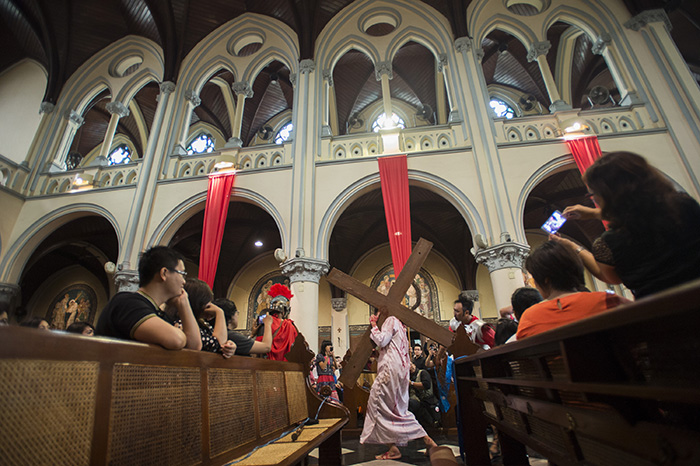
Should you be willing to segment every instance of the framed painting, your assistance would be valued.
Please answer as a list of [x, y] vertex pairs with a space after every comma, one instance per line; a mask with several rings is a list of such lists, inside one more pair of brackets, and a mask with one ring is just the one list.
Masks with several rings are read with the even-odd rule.
[[264, 309], [268, 308], [271, 298], [268, 294], [268, 292], [273, 285], [278, 283], [290, 287], [290, 282], [289, 278], [278, 273], [272, 273], [264, 276], [256, 283], [249, 297], [247, 323], [247, 329], [252, 329], [254, 326], [254, 320]]
[[[431, 275], [422, 268], [414, 279], [414, 281], [407, 291], [403, 301], [403, 305], [429, 319], [439, 321], [440, 312], [437, 297], [437, 289], [434, 281]], [[376, 274], [371, 282], [371, 287], [381, 293], [386, 295], [395, 281], [394, 270], [392, 264], [385, 267]], [[370, 315], [374, 310], [370, 307]]]
[[72, 322], [86, 322], [94, 326], [97, 303], [97, 299], [95, 291], [89, 286], [85, 284], [75, 284], [63, 289], [52, 301], [45, 315], [45, 319], [50, 325], [52, 329], [61, 330], [65, 330]]

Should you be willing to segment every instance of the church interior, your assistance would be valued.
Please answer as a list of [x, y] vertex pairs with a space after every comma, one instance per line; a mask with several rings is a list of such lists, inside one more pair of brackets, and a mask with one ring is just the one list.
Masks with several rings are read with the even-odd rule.
[[[700, 200], [700, 50], [693, 44], [700, 31], [700, 3], [689, 0], [175, 0], [164, 1], [0, 0], [0, 184], [0, 307], [14, 324], [39, 316], [61, 331], [66, 323], [54, 315], [74, 299], [81, 321], [96, 323], [102, 309], [116, 292], [137, 290], [139, 253], [155, 245], [171, 246], [183, 255], [188, 276], [198, 276], [209, 175], [225, 166], [236, 169], [213, 284], [214, 296], [233, 299], [241, 313], [238, 330], [248, 332], [268, 302], [267, 289], [280, 282], [293, 291], [291, 317], [315, 353], [323, 340], [331, 340], [340, 356], [357, 343], [369, 324], [372, 306], [325, 280], [333, 267], [385, 294], [395, 277], [377, 160], [386, 155], [407, 155], [411, 240], [428, 239], [434, 245], [403, 303], [445, 328], [453, 315], [453, 302], [461, 292], [475, 299], [475, 315], [493, 324], [515, 289], [529, 282], [522, 265], [530, 250], [548, 240], [541, 227], [553, 211], [575, 204], [592, 205], [566, 138], [595, 135], [603, 153], [624, 150], [641, 154], [689, 196]], [[601, 221], [567, 222], [559, 232], [587, 248], [605, 230]], [[590, 290], [610, 290], [631, 299], [633, 294], [622, 285], [609, 285], [586, 273], [586, 284]]]

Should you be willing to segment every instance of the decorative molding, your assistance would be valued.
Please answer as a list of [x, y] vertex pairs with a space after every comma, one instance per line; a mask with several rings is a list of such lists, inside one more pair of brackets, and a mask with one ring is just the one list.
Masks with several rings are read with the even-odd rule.
[[330, 87], [334, 87], [334, 83], [333, 78], [331, 71], [331, 70], [328, 69], [323, 71], [323, 76], [324, 80], [326, 80], [329, 86]]
[[134, 270], [122, 270], [115, 273], [114, 277], [114, 281], [116, 288], [117, 292], [125, 291], [129, 291], [134, 292], [138, 290], [139, 286], [139, 279], [138, 272]]
[[659, 22], [663, 23], [669, 33], [672, 31], [672, 25], [664, 9], [652, 9], [641, 12], [623, 24], [627, 28], [636, 31], [638, 31], [650, 23]]
[[290, 81], [294, 87], [296, 86], [297, 76], [297, 74], [295, 73], [290, 73], [289, 77]]
[[119, 116], [120, 118], [124, 117], [129, 116], [130, 112], [128, 108], [122, 103], [117, 101], [109, 102], [105, 107], [108, 112], [113, 115], [115, 114]]
[[443, 53], [438, 55], [438, 67], [437, 65], [438, 72], [443, 73], [445, 68], [446, 67], [448, 63], [448, 59], [446, 54]]
[[602, 55], [605, 49], [612, 41], [611, 35], [607, 33], [603, 33], [596, 39], [591, 48], [592, 53], [598, 55]]
[[163, 94], [167, 95], [171, 93], [175, 90], [175, 85], [173, 82], [169, 81], [165, 81], [159, 84], [161, 94]]
[[232, 85], [232, 90], [237, 96], [243, 94], [247, 98], [252, 98], [254, 94], [251, 86], [249, 82], [234, 82]]
[[527, 58], [528, 62], [532, 62], [536, 60], [540, 56], [547, 54], [551, 47], [551, 41], [540, 41], [532, 44], [528, 51]]
[[84, 118], [79, 115], [76, 111], [71, 109], [72, 110], [67, 110], [64, 115], [65, 118], [73, 125], [77, 128], [79, 128], [84, 122]]
[[224, 146], [224, 148], [240, 148], [243, 146], [243, 142], [240, 138], [233, 136], [232, 137], [228, 139], [228, 140]]
[[199, 96], [192, 90], [190, 89], [185, 92], [185, 99], [192, 104], [193, 107], [197, 107], [201, 104], [201, 100]]
[[454, 43], [456, 51], [459, 53], [466, 52], [470, 51], [472, 47], [472, 39], [468, 37], [461, 37], [456, 39]]
[[315, 71], [315, 64], [313, 60], [311, 59], [304, 59], [300, 61], [300, 69], [299, 73], [303, 75], [303, 74], [307, 74], [311, 73]]
[[375, 77], [377, 81], [381, 81], [383, 75], [387, 75], [389, 80], [393, 79], [393, 72], [392, 65], [390, 61], [381, 62], [376, 64], [375, 69]]
[[47, 101], [45, 101], [40, 104], [40, 114], [49, 114], [53, 112], [56, 106], [52, 103]]
[[448, 119], [448, 123], [451, 124], [455, 124], [460, 123], [463, 121], [459, 110], [458, 109], [454, 109], [450, 111]]
[[475, 54], [478, 61], [481, 62], [485, 55], [484, 49], [480, 47], [475, 50]]
[[479, 300], [479, 294], [478, 290], [462, 290], [459, 294], [460, 297], [464, 297], [472, 301], [473, 302], [478, 302]]
[[555, 113], [561, 111], [567, 111], [572, 110], [572, 106], [562, 100], [555, 100], [549, 107], [549, 109], [551, 113]]
[[309, 282], [319, 283], [321, 276], [327, 274], [330, 268], [329, 263], [325, 261], [299, 257], [291, 259], [281, 264], [282, 273], [290, 278], [290, 283], [300, 282], [304, 281]]
[[331, 298], [331, 304], [334, 311], [340, 312], [346, 309], [347, 307], [347, 298]]
[[530, 250], [529, 246], [517, 243], [508, 242], [500, 244], [480, 251], [475, 254], [475, 259], [477, 263], [486, 265], [490, 273], [505, 268], [515, 268], [522, 269]]

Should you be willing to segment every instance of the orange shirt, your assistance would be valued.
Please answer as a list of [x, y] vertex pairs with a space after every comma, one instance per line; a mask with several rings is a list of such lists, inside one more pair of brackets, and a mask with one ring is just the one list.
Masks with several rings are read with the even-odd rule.
[[617, 295], [604, 292], [581, 292], [559, 298], [541, 302], [532, 306], [525, 311], [519, 323], [517, 334], [517, 341], [579, 320], [599, 313], [630, 301]]

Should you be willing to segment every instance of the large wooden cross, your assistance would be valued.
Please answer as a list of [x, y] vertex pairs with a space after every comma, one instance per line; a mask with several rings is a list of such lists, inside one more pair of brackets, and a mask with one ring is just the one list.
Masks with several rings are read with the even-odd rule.
[[[406, 325], [446, 347], [451, 345], [454, 334], [447, 329], [415, 312], [405, 307], [401, 302], [432, 247], [433, 243], [421, 238], [416, 245], [413, 251], [387, 295], [382, 294], [350, 276], [334, 268], [330, 272], [326, 278], [329, 282], [382, 311], [378, 324], [379, 327], [388, 316], [394, 316]], [[363, 335], [353, 351], [350, 360], [345, 364], [339, 381], [346, 387], [353, 387], [355, 383], [372, 352], [374, 345], [370, 337], [371, 326]]]

